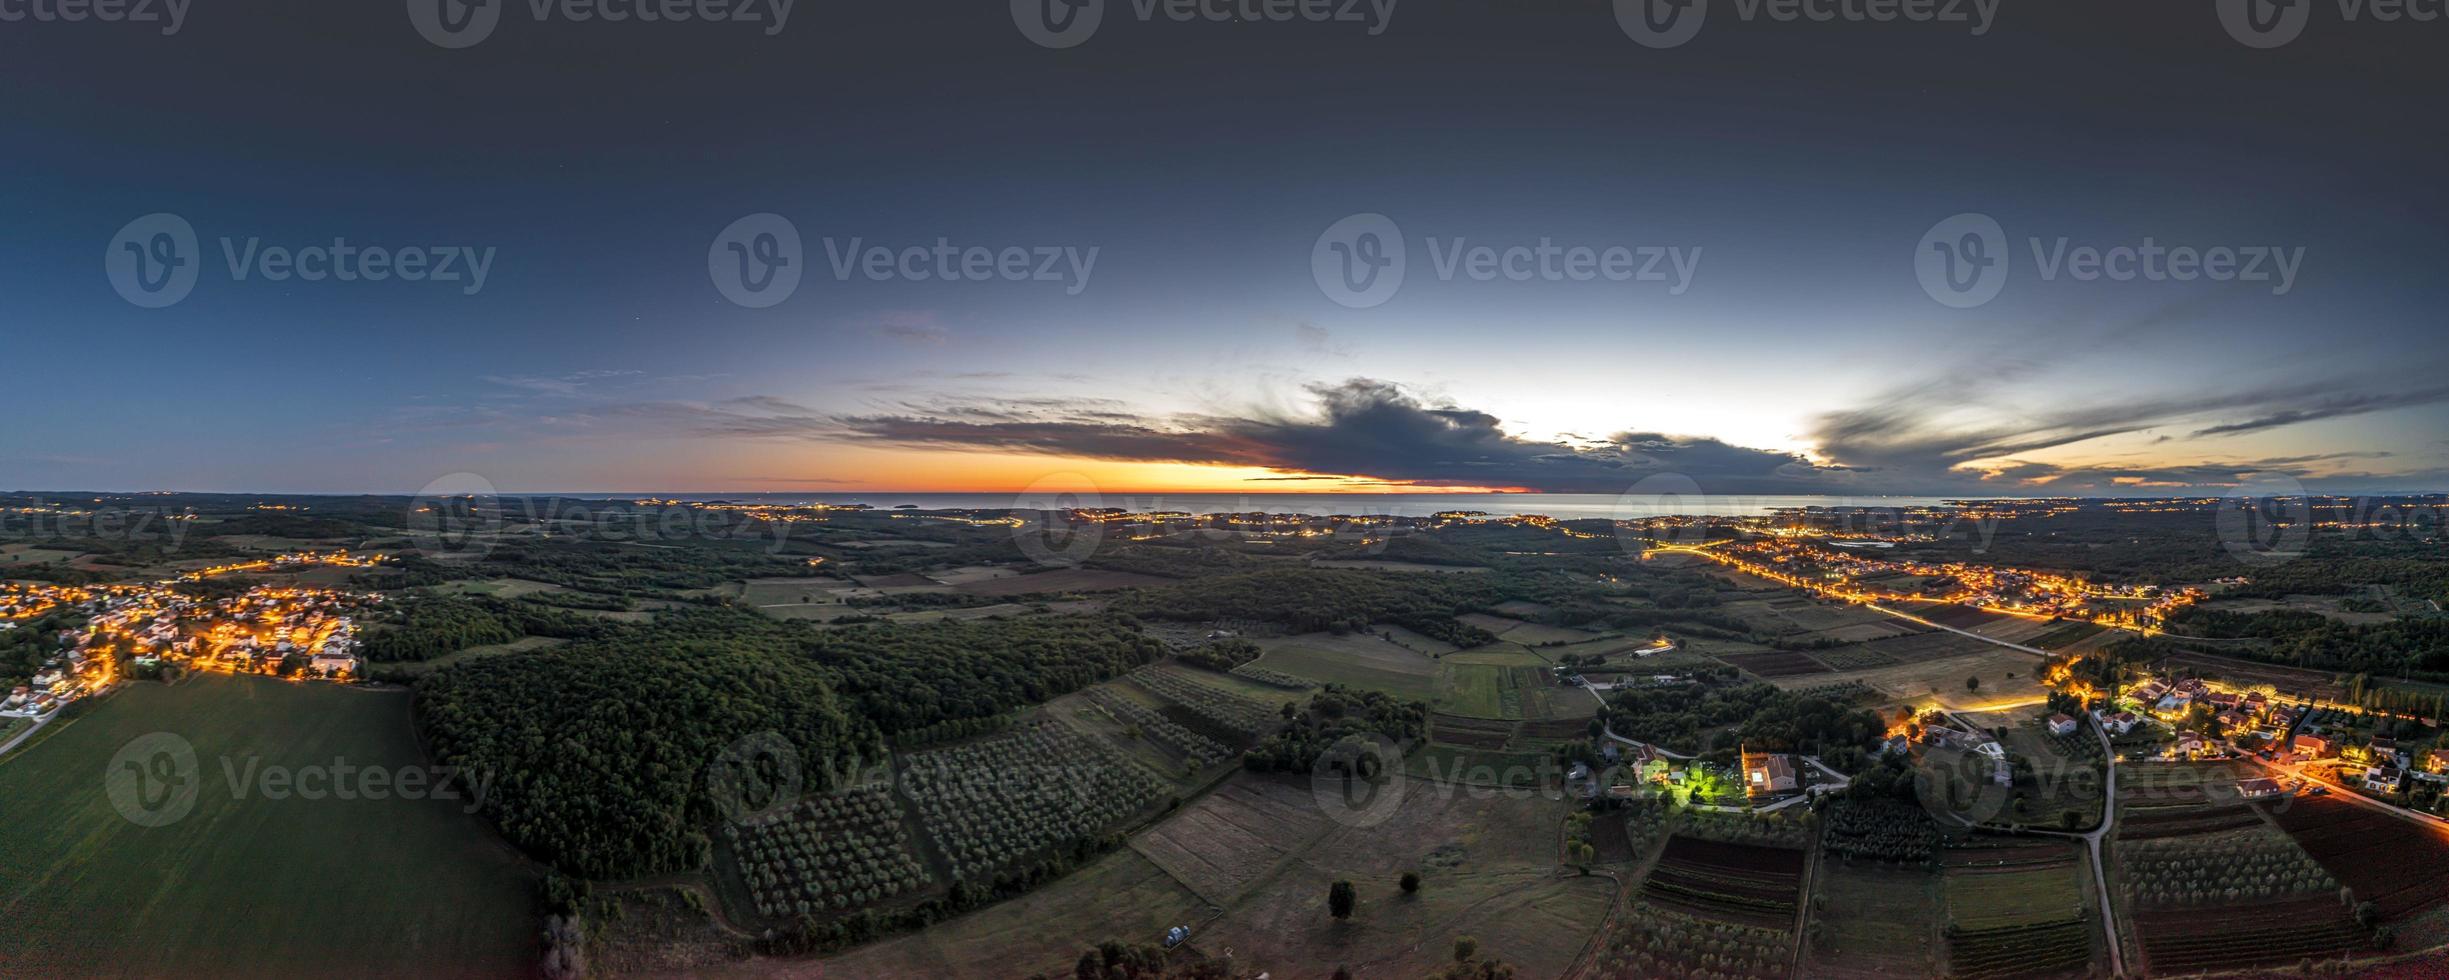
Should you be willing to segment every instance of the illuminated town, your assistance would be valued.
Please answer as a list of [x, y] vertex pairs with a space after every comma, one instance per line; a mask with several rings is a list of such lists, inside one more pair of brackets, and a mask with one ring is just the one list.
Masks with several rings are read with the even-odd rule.
[[310, 567], [369, 568], [386, 561], [385, 555], [297, 552], [262, 560], [214, 566], [153, 584], [77, 586], [31, 583], [0, 583], [0, 629], [9, 629], [63, 611], [84, 619], [60, 631], [61, 648], [29, 681], [0, 697], [0, 711], [40, 718], [75, 700], [107, 692], [122, 679], [123, 663], [144, 671], [166, 665], [225, 673], [254, 673], [297, 679], [350, 680], [360, 672], [355, 612], [382, 602], [379, 594], [260, 584], [237, 596], [213, 599], [193, 596], [176, 588], [227, 575], [295, 570]]
[[1692, 555], [1825, 597], [1877, 607], [1880, 603], [1952, 604], [2021, 617], [2075, 620], [2151, 635], [2170, 614], [2207, 597], [2197, 588], [2165, 589], [2151, 585], [2105, 585], [2079, 577], [2041, 571], [2002, 568], [1963, 562], [1929, 562], [1887, 559], [1827, 548], [1800, 534], [1684, 545], [1659, 545], [1648, 552]]

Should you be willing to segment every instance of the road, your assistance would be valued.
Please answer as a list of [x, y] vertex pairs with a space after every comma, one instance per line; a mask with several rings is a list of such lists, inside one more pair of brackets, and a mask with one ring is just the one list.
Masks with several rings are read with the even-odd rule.
[[44, 727], [49, 723], [54, 715], [36, 719], [29, 727], [0, 746], [0, 756], [4, 756]]
[[2093, 719], [2086, 727], [2095, 733], [2103, 749], [2105, 770], [2104, 811], [2100, 824], [2091, 831], [2079, 834], [2050, 831], [2033, 831], [2044, 835], [2079, 838], [2085, 841], [2097, 891], [2097, 897], [2112, 963], [2113, 977], [2126, 976], [2121, 940], [2102, 853], [2102, 841], [2112, 834], [2117, 813], [2117, 755], [2106, 733]]
[[1864, 603], [1869, 608], [1905, 620], [1966, 636], [1992, 644], [2045, 658], [2053, 656], [2051, 652], [2006, 641], [1942, 624], [1898, 610], [1893, 609], [1874, 603]]
[[2366, 796], [2330, 779], [2314, 774], [2304, 764], [2280, 765], [2265, 761], [2253, 756], [2245, 756], [2258, 766], [2277, 774], [2296, 778], [2306, 783], [2324, 786], [2331, 791], [2328, 795], [2371, 809], [2388, 813], [2400, 819], [2429, 827], [2437, 831], [2449, 832], [2449, 821], [2439, 817], [2406, 809]]

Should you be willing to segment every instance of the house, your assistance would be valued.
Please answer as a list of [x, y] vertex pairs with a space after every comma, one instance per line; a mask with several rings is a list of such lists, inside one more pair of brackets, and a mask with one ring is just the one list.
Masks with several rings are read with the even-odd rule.
[[2232, 709], [2221, 713], [2215, 717], [2218, 723], [2227, 729], [2240, 729], [2249, 724], [2250, 718], [2241, 712]]
[[1900, 734], [1889, 737], [1876, 753], [1880, 756], [1894, 755], [1901, 756], [1909, 755], [1910, 749], [1910, 742], [1905, 735]]
[[25, 705], [31, 697], [31, 689], [23, 684], [15, 687], [5, 701], [0, 701], [0, 708], [9, 709], [16, 709]]
[[2403, 771], [2393, 765], [2379, 764], [2368, 767], [2364, 772], [2363, 780], [2367, 789], [2378, 792], [2396, 792], [2400, 790], [2406, 778]]
[[2264, 777], [2240, 780], [2236, 785], [2239, 793], [2244, 799], [2252, 800], [2281, 795], [2284, 791], [2274, 779]]
[[2195, 758], [2208, 748], [2208, 743], [2197, 734], [2188, 732], [2182, 734], [2169, 748], [2169, 755], [2178, 758]]
[[1791, 757], [1783, 754], [1755, 754], [1745, 753], [1743, 757], [1746, 791], [1755, 794], [1793, 792], [1798, 784]]
[[2328, 736], [2306, 734], [2299, 734], [2294, 738], [2293, 749], [2297, 754], [2310, 758], [2319, 758], [2329, 756], [2336, 748], [2334, 741]]
[[2062, 712], [2052, 714], [2047, 721], [2050, 733], [2055, 736], [2065, 736], [2074, 734], [2078, 727], [2076, 719], [2067, 714]]
[[2097, 709], [2092, 713], [2095, 719], [2110, 735], [2119, 736], [2129, 734], [2140, 719], [2133, 712], [2125, 711], [2109, 713], [2102, 709]]

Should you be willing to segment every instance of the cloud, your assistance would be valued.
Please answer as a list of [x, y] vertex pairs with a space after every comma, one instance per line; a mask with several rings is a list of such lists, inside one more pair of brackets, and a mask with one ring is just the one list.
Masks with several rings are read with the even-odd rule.
[[1310, 412], [1252, 414], [1247, 416], [1185, 415], [1153, 420], [1133, 416], [1117, 403], [1095, 399], [1047, 399], [959, 405], [907, 406], [913, 410], [827, 417], [775, 399], [742, 399], [711, 406], [660, 405], [649, 412], [711, 435], [797, 438], [1034, 453], [1112, 460], [1185, 463], [1267, 469], [1300, 476], [1351, 476], [1400, 485], [1495, 487], [1561, 492], [1621, 493], [1647, 476], [1675, 473], [1722, 492], [1807, 492], [1836, 470], [1819, 467], [1792, 453], [1735, 446], [1717, 439], [1632, 430], [1578, 445], [1521, 438], [1504, 432], [1494, 415], [1448, 404], [1432, 404], [1395, 383], [1361, 378], [1309, 388]]
[[885, 311], [877, 314], [871, 326], [872, 332], [879, 336], [918, 346], [941, 347], [952, 339], [952, 332], [942, 324], [937, 312], [922, 310]]
[[2395, 392], [2368, 392], [2322, 397], [2305, 406], [2287, 408], [2257, 418], [2213, 426], [2195, 431], [2192, 435], [2197, 438], [2241, 434], [2325, 419], [2348, 417], [2382, 411], [2449, 401], [2449, 386], [2436, 386], [2411, 391]]

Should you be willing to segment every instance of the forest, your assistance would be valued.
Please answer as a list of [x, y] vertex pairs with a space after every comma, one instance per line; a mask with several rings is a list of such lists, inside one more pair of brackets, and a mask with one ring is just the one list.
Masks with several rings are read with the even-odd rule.
[[983, 731], [1016, 707], [1045, 701], [1158, 659], [1163, 647], [1119, 617], [1045, 617], [906, 625], [876, 624], [823, 633], [735, 609], [684, 607], [664, 611], [651, 623], [616, 627], [555, 649], [462, 662], [418, 680], [417, 714], [439, 762], [491, 783], [482, 806], [514, 843], [571, 874], [612, 879], [700, 867], [717, 810], [705, 776], [741, 740], [775, 732], [789, 745], [808, 791], [825, 787], [835, 774], [882, 759], [887, 741], [903, 734]]

